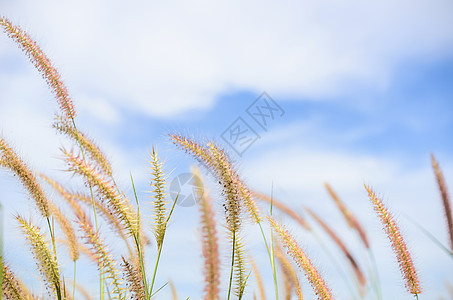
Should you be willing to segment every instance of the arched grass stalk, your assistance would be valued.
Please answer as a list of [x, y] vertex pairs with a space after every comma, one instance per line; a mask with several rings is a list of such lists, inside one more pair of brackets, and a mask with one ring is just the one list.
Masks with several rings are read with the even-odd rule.
[[378, 198], [374, 192], [369, 186], [365, 185], [367, 192], [376, 212], [380, 219], [384, 229], [390, 241], [392, 247], [396, 255], [398, 263], [399, 264], [401, 273], [405, 281], [405, 285], [408, 292], [414, 295], [418, 300], [418, 296], [421, 292], [421, 287], [419, 282], [418, 275], [409, 251], [405, 242], [400, 232], [400, 230], [393, 217], [384, 205], [381, 199]]
[[60, 273], [57, 261], [56, 255], [50, 251], [44, 237], [40, 232], [39, 228], [26, 221], [23, 217], [17, 215], [16, 219], [20, 224], [29, 243], [39, 270], [43, 276], [42, 278], [53, 293], [59, 300], [63, 299], [62, 289], [63, 285], [60, 277]]
[[259, 291], [261, 300], [266, 300], [266, 295], [262, 279], [260, 273], [252, 256], [250, 254], [249, 256], [249, 261], [251, 265], [252, 269], [256, 282], [258, 286]]
[[441, 195], [442, 201], [444, 208], [444, 212], [447, 225], [447, 230], [449, 234], [450, 250], [453, 251], [453, 217], [450, 200], [449, 195], [443, 174], [433, 154], [431, 154], [431, 159], [432, 165]]
[[286, 255], [285, 255], [281, 246], [276, 239], [275, 242], [275, 253], [278, 261], [281, 267], [285, 280], [285, 285], [287, 285], [287, 290], [286, 299], [291, 299], [292, 290], [294, 290], [299, 299], [300, 300], [303, 298], [301, 289], [297, 273], [294, 267], [288, 259]]
[[[275, 257], [274, 246], [274, 242], [273, 229], [271, 226], [270, 230], [271, 238], [271, 261], [273, 276], [274, 281], [274, 285], [276, 300], [278, 300], [278, 286], [276, 270]], [[273, 193], [271, 192], [270, 211], [270, 216], [273, 217]]]
[[366, 279], [357, 262], [350, 251], [339, 237], [328, 224], [321, 219], [314, 211], [307, 207], [303, 207], [312, 217], [324, 230], [329, 236], [332, 240], [340, 249], [350, 264], [355, 275], [355, 279], [357, 279], [358, 283], [357, 287], [361, 295], [363, 290], [363, 289], [366, 284]]
[[310, 234], [311, 232], [311, 234], [316, 240], [321, 247], [324, 252], [327, 256], [330, 261], [334, 266], [334, 267], [346, 285], [352, 299], [358, 299], [358, 295], [356, 293], [356, 289], [354, 289], [351, 285], [351, 281], [350, 283], [349, 278], [352, 278], [346, 274], [343, 267], [338, 261], [333, 254], [329, 249], [330, 248], [326, 245], [317, 232], [315, 228], [311, 228]]
[[288, 253], [294, 260], [300, 268], [304, 271], [307, 278], [315, 292], [319, 300], [332, 300], [333, 298], [330, 290], [324, 280], [319, 273], [305, 253], [295, 241], [294, 239], [284, 227], [278, 223], [272, 218], [268, 217], [269, 222], [272, 227], [277, 233], [282, 241], [283, 245], [287, 249]]
[[[0, 17], [0, 24], [9, 37], [14, 40], [19, 47], [28, 57], [33, 64], [43, 77], [53, 93], [65, 118], [71, 122], [74, 128], [74, 133], [81, 151], [84, 162], [85, 158], [82, 142], [79, 136], [75, 120], [76, 113], [74, 107], [71, 97], [69, 95], [68, 90], [61, 78], [59, 73], [50, 60], [31, 37], [24, 31], [17, 26], [13, 25], [10, 21], [3, 17]], [[94, 201], [94, 195], [90, 184], [90, 189], [96, 228], [98, 230], [97, 216]], [[103, 280], [102, 269], [100, 269], [100, 285], [101, 299], [103, 299]]]
[[366, 257], [366, 261], [371, 260], [372, 267], [367, 269], [370, 275], [370, 279], [372, 283], [375, 290], [377, 299], [382, 299], [381, 290], [379, 280], [379, 276], [377, 267], [375, 259], [366, 232], [364, 228], [360, 223], [355, 216], [341, 200], [331, 186], [325, 181], [324, 185], [330, 196], [333, 200], [339, 210], [342, 214], [349, 227], [353, 229], [357, 232], [359, 238], [362, 243], [367, 251]]
[[201, 223], [202, 239], [202, 251], [204, 259], [205, 288], [204, 291], [205, 295], [204, 300], [215, 300], [219, 299], [219, 290], [220, 276], [219, 267], [220, 263], [219, 258], [219, 254], [216, 225], [214, 211], [213, 211], [210, 198], [202, 180], [198, 169], [194, 168], [192, 170], [194, 185], [198, 191], [197, 196], [200, 203], [199, 207]]

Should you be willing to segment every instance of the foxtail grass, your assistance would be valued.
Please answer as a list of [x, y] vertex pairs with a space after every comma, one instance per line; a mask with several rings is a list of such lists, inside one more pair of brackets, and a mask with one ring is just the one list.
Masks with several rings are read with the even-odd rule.
[[171, 291], [172, 296], [172, 300], [178, 300], [178, 294], [175, 286], [173, 282], [173, 281], [170, 280], [169, 283]]
[[91, 245], [91, 253], [96, 257], [96, 261], [99, 268], [105, 271], [104, 274], [107, 280], [110, 280], [110, 284], [113, 288], [112, 292], [113, 294], [113, 299], [123, 299], [125, 294], [122, 280], [120, 278], [120, 272], [118, 268], [118, 262], [114, 260], [110, 251], [107, 246], [101, 238], [99, 232], [95, 230], [93, 226], [89, 220], [87, 215], [83, 212], [77, 215], [79, 225], [84, 234], [84, 238], [87, 244]]
[[153, 146], [152, 152], [150, 154], [151, 176], [152, 176], [151, 185], [153, 190], [151, 191], [153, 200], [152, 202], [153, 208], [153, 219], [154, 217], [153, 229], [156, 241], [158, 248], [160, 248], [162, 244], [164, 235], [166, 230], [166, 203], [165, 199], [166, 195], [165, 189], [166, 185], [166, 182], [162, 168], [163, 163], [160, 160]]
[[129, 288], [132, 293], [132, 299], [146, 299], [146, 293], [147, 293], [141, 271], [129, 261], [126, 258], [122, 257], [122, 261], [123, 261], [122, 265], [125, 276], [125, 281], [129, 283]]
[[450, 250], [453, 251], [453, 218], [450, 199], [449, 195], [443, 174], [433, 154], [431, 154], [431, 160], [436, 179], [441, 195], [447, 227], [447, 229], [449, 236], [450, 246]]
[[201, 223], [202, 239], [202, 251], [204, 259], [204, 268], [205, 284], [204, 293], [205, 293], [204, 300], [214, 300], [219, 299], [219, 293], [220, 273], [219, 266], [220, 264], [215, 216], [212, 207], [210, 198], [202, 180], [198, 169], [193, 169], [192, 173], [194, 180], [194, 184], [199, 192], [198, 197]]
[[96, 144], [94, 141], [89, 138], [83, 133], [76, 129], [70, 121], [60, 116], [56, 116], [53, 126], [58, 132], [68, 137], [75, 143], [80, 143], [80, 146], [91, 160], [96, 163], [100, 170], [106, 174], [112, 176], [113, 171], [110, 163], [106, 156]]
[[284, 227], [278, 223], [271, 217], [267, 217], [272, 228], [276, 231], [288, 253], [294, 260], [299, 267], [303, 270], [308, 280], [316, 294], [319, 300], [329, 300], [333, 299], [331, 292], [324, 280], [319, 273], [308, 257], [302, 249], [296, 242], [294, 239]]
[[57, 261], [56, 255], [49, 250], [49, 245], [45, 241], [45, 237], [41, 233], [39, 228], [28, 222], [21, 216], [17, 215], [16, 219], [19, 223], [31, 247], [31, 251], [33, 254], [39, 270], [46, 285], [57, 299], [63, 299], [62, 289], [63, 285], [61, 281], [59, 267]]
[[152, 191], [153, 205], [153, 217], [154, 221], [153, 225], [153, 229], [157, 245], [157, 250], [158, 252], [155, 264], [153, 275], [147, 296], [149, 300], [152, 296], [153, 290], [162, 251], [164, 239], [166, 233], [167, 225], [173, 212], [178, 197], [176, 198], [170, 211], [167, 217], [165, 197], [166, 196], [165, 189], [166, 183], [161, 163], [154, 148], [153, 149], [150, 160], [152, 177], [150, 184], [153, 189]]
[[36, 206], [43, 217], [48, 218], [51, 216], [49, 206], [49, 202], [41, 186], [37, 180], [35, 175], [27, 165], [4, 139], [0, 137], [0, 166], [8, 169], [15, 175], [16, 175], [23, 185], [32, 199], [33, 199]]
[[344, 218], [349, 226], [357, 231], [359, 235], [361, 240], [365, 246], [365, 247], [369, 249], [370, 247], [369, 241], [365, 231], [363, 227], [354, 215], [346, 206], [340, 199], [338, 196], [328, 183], [324, 183], [324, 185], [332, 199], [333, 199], [336, 205], [342, 214]]
[[340, 238], [331, 227], [318, 216], [314, 211], [307, 207], [303, 207], [312, 217], [324, 230], [330, 237], [334, 242], [340, 249], [349, 262], [352, 268], [359, 283], [359, 290], [362, 292], [366, 284], [366, 279], [355, 258], [353, 257], [351, 252], [346, 246]]
[[86, 181], [88, 185], [94, 188], [97, 194], [105, 203], [110, 212], [116, 216], [122, 223], [124, 229], [130, 236], [134, 236], [137, 233], [138, 225], [136, 217], [136, 213], [125, 196], [119, 193], [110, 179], [105, 177], [104, 175], [97, 171], [95, 167], [86, 163], [84, 159], [76, 155], [72, 152], [62, 149], [62, 151], [65, 156], [69, 171], [82, 176]]
[[248, 258], [249, 261], [253, 272], [256, 283], [257, 284], [261, 300], [266, 300], [266, 295], [262, 278], [259, 270], [255, 262], [255, 261], [251, 255], [249, 255]]
[[414, 264], [406, 243], [395, 220], [384, 205], [381, 199], [377, 197], [373, 190], [369, 186], [365, 185], [366, 190], [375, 210], [379, 217], [383, 226], [384, 231], [386, 232], [391, 244], [392, 248], [396, 255], [402, 276], [405, 282], [405, 286], [408, 292], [414, 295], [418, 298], [418, 294], [420, 294], [422, 290]]
[[299, 300], [302, 300], [303, 298], [302, 292], [297, 274], [297, 272], [292, 264], [288, 259], [277, 240], [274, 242], [275, 254], [277, 259], [280, 265], [285, 278], [286, 294], [286, 300], [291, 299], [293, 289], [294, 290]]
[[19, 47], [27, 56], [46, 81], [51, 90], [55, 96], [62, 112], [64, 112], [66, 118], [70, 120], [76, 116], [73, 103], [57, 69], [54, 67], [49, 59], [36, 43], [27, 33], [17, 26], [13, 25], [8, 19], [1, 17], [0, 20], [0, 24], [9, 37], [16, 42]]
[[24, 286], [20, 281], [10, 269], [10, 268], [5, 265], [2, 260], [0, 263], [1, 270], [3, 275], [1, 283], [1, 291], [6, 298], [10, 300], [17, 300], [32, 299], [32, 298], [28, 291], [24, 287]]

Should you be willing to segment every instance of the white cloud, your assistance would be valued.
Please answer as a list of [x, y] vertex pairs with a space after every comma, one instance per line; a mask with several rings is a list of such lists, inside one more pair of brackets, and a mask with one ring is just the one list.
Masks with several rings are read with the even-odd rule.
[[[207, 108], [223, 92], [229, 89], [244, 89], [260, 92], [265, 90], [276, 96], [286, 95], [295, 97], [310, 96], [315, 98], [328, 94], [350, 93], [353, 89], [347, 81], [364, 82], [379, 89], [385, 87], [399, 63], [407, 59], [430, 59], [449, 53], [453, 45], [453, 32], [452, 3], [446, 0], [426, 1], [341, 1], [327, 1], [288, 1], [277, 3], [257, 1], [212, 2], [200, 1], [177, 3], [173, 1], [136, 4], [106, 1], [94, 2], [85, 1], [56, 3], [49, 1], [33, 4], [17, 1], [3, 5], [3, 13], [29, 30], [59, 66], [69, 86], [74, 93], [93, 91], [107, 99], [119, 101], [122, 105], [141, 110], [149, 114], [167, 116], [194, 108]], [[5, 43], [0, 49], [0, 59], [5, 59], [7, 40], [3, 37]]]
[[[44, 1], [33, 3], [17, 1], [2, 4], [2, 13], [27, 29], [39, 42], [60, 69], [81, 113], [89, 113], [111, 125], [120, 120], [119, 109], [126, 108], [158, 116], [169, 116], [195, 108], [206, 109], [213, 104], [218, 95], [231, 89], [245, 89], [260, 92], [266, 89], [274, 98], [283, 95], [320, 97], [324, 95], [348, 93], [354, 88], [344, 83], [350, 80], [364, 82], [378, 88], [385, 88], [399, 64], [406, 59], [436, 58], [451, 50], [453, 41], [452, 3], [448, 0], [422, 1], [399, 1], [366, 2], [354, 1], [272, 2], [230, 2], [221, 4], [201, 1], [186, 3], [166, 2], [139, 4], [100, 1], [58, 2]], [[376, 225], [375, 217], [361, 208], [369, 207], [361, 184], [365, 181], [383, 192], [397, 212], [417, 215], [434, 232], [445, 232], [439, 216], [441, 209], [432, 175], [428, 167], [409, 170], [393, 159], [339, 151], [322, 145], [307, 146], [306, 140], [293, 141], [294, 133], [319, 132], [319, 124], [315, 121], [276, 133], [271, 131], [259, 142], [267, 149], [243, 165], [244, 174], [252, 185], [268, 191], [273, 179], [280, 192], [287, 191], [288, 199], [314, 199], [315, 208], [328, 203], [321, 211], [333, 212], [321, 183], [328, 181], [359, 211], [364, 222]], [[49, 128], [51, 115], [56, 106], [51, 95], [35, 70], [27, 64], [11, 74], [11, 68], [0, 68], [0, 128], [34, 163], [38, 170], [59, 169], [62, 165], [53, 158], [60, 141]], [[109, 152], [126, 187], [130, 165], [141, 181], [145, 177], [141, 163], [147, 159], [140, 150], [130, 151], [95, 135]], [[0, 66], [19, 63], [27, 59], [5, 36], [0, 35]], [[453, 162], [443, 162], [447, 178], [453, 178]], [[362, 128], [344, 134], [350, 140], [363, 136]], [[435, 252], [435, 247], [418, 249], [424, 258]], [[180, 278], [186, 278], [187, 270], [178, 270]]]

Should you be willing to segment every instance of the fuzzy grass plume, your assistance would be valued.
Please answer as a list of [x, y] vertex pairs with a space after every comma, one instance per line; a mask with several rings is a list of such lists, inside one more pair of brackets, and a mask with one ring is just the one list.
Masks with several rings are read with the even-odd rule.
[[453, 217], [451, 208], [451, 204], [447, 187], [444, 177], [440, 168], [433, 154], [431, 154], [431, 160], [436, 179], [441, 194], [442, 202], [444, 207], [444, 211], [445, 217], [447, 224], [447, 229], [449, 234], [450, 246], [450, 250], [453, 251]]
[[63, 299], [62, 290], [62, 283], [60, 277], [60, 272], [55, 254], [50, 251], [49, 246], [45, 241], [45, 237], [40, 233], [40, 229], [29, 222], [17, 214], [16, 219], [20, 224], [23, 231], [31, 247], [31, 251], [33, 254], [39, 270], [46, 285], [50, 290], [53, 295], [59, 299]]
[[349, 226], [350, 227], [355, 229], [358, 233], [365, 247], [369, 249], [370, 247], [369, 241], [365, 231], [363, 227], [358, 221], [356, 217], [352, 213], [340, 199], [335, 192], [328, 183], [324, 183], [324, 185], [332, 199], [333, 199], [336, 205], [343, 215], [345, 219]]
[[133, 294], [131, 299], [142, 300], [140, 299], [145, 299], [146, 295], [146, 289], [143, 283], [143, 279], [140, 270], [136, 268], [133, 264], [129, 262], [126, 258], [122, 257], [123, 264], [122, 264], [125, 276], [125, 279], [128, 283]]
[[113, 299], [124, 299], [125, 293], [123, 286], [122, 287], [123, 283], [120, 278], [120, 273], [118, 267], [117, 268], [118, 263], [114, 260], [110, 251], [101, 238], [99, 232], [95, 232], [95, 230], [85, 213], [76, 214], [79, 221], [79, 225], [84, 234], [84, 238], [87, 244], [91, 245], [91, 252], [96, 258], [96, 262], [99, 268], [103, 270], [105, 275], [106, 279], [110, 280], [110, 283], [113, 288]]
[[151, 182], [153, 203], [152, 203], [154, 210], [154, 222], [153, 227], [154, 233], [158, 247], [159, 248], [161, 247], [165, 233], [167, 224], [166, 221], [166, 200], [165, 202], [166, 193], [165, 191], [166, 183], [162, 168], [163, 163], [160, 160], [157, 153], [154, 148], [150, 154], [151, 174], [152, 178]]
[[224, 191], [225, 197], [229, 199], [226, 204], [231, 206], [225, 208], [227, 212], [231, 213], [228, 223], [232, 228], [239, 227], [239, 223], [235, 216], [240, 214], [240, 210], [239, 205], [244, 206], [252, 221], [259, 224], [261, 220], [261, 215], [250, 191], [239, 177], [228, 157], [227, 153], [213, 142], [209, 142], [204, 146], [188, 138], [179, 135], [171, 134], [170, 139], [176, 146], [182, 149], [187, 153], [191, 155], [211, 172], [213, 172], [215, 177], [219, 180], [219, 184], [221, 184]]
[[378, 198], [374, 192], [369, 186], [365, 185], [367, 192], [376, 212], [380, 219], [384, 229], [390, 241], [392, 247], [396, 255], [400, 270], [405, 281], [405, 285], [408, 292], [417, 296], [417, 295], [421, 293], [421, 287], [415, 267], [409, 251], [398, 226], [392, 216], [384, 205], [381, 199]]
[[275, 239], [274, 244], [275, 254], [277, 259], [280, 264], [283, 273], [289, 289], [286, 291], [287, 299], [291, 299], [292, 290], [294, 290], [299, 300], [303, 300], [303, 297], [297, 273], [293, 265], [288, 259], [283, 250], [280, 244]]
[[74, 119], [75, 113], [73, 103], [68, 93], [68, 91], [62, 80], [60, 75], [49, 59], [32, 38], [24, 31], [17, 26], [13, 25], [8, 19], [1, 17], [0, 20], [0, 24], [9, 37], [14, 40], [17, 44], [25, 53], [33, 64], [41, 74], [46, 81], [56, 98], [61, 110], [67, 119]]
[[201, 178], [198, 170], [194, 168], [193, 172], [194, 184], [199, 192], [198, 199], [199, 197], [199, 208], [201, 216], [202, 246], [202, 251], [204, 259], [204, 267], [205, 283], [206, 285], [204, 290], [205, 294], [204, 300], [214, 300], [219, 299], [219, 293], [220, 275], [219, 268], [220, 264], [219, 255], [215, 217], [212, 207], [210, 198]]
[[131, 237], [138, 233], [138, 221], [136, 217], [136, 213], [125, 196], [118, 192], [113, 182], [97, 171], [96, 168], [91, 165], [86, 163], [81, 157], [75, 156], [72, 152], [62, 149], [70, 172], [81, 175], [86, 181], [88, 185], [96, 190], [97, 194], [105, 203], [110, 212], [116, 216], [122, 223], [124, 229]]
[[261, 275], [255, 261], [251, 255], [248, 256], [248, 261], [249, 261], [257, 284], [261, 300], [265, 300], [266, 299], [266, 295], [262, 279]]
[[296, 263], [304, 272], [306, 276], [317, 296], [319, 300], [329, 300], [333, 299], [331, 292], [324, 280], [300, 246], [296, 242], [294, 239], [284, 227], [276, 222], [272, 217], [267, 217], [269, 221], [271, 226], [277, 233], [281, 240], [289, 255], [293, 258]]
[[307, 207], [303, 207], [312, 217], [324, 230], [341, 250], [349, 262], [362, 289], [366, 284], [366, 279], [355, 258], [353, 257], [351, 252], [346, 246], [340, 238], [331, 227], [318, 216], [314, 211]]
[[89, 139], [86, 135], [75, 128], [72, 123], [60, 116], [57, 116], [54, 123], [53, 122], [53, 127], [60, 133], [65, 135], [74, 141], [75, 143], [80, 145], [80, 146], [92, 161], [96, 163], [96, 164], [102, 172], [112, 177], [112, 169], [111, 164], [108, 160], [105, 155], [93, 140]]
[[10, 269], [10, 268], [5, 265], [3, 261], [0, 261], [0, 266], [2, 269], [3, 279], [1, 283], [1, 290], [6, 299], [11, 300], [17, 300], [32, 299], [31, 295], [24, 288], [23, 284], [17, 279], [15, 275]]
[[42, 216], [46, 218], [50, 217], [49, 202], [43, 190], [32, 171], [13, 149], [6, 142], [3, 138], [0, 138], [0, 166], [4, 167], [8, 169], [17, 176], [24, 186], [35, 203]]

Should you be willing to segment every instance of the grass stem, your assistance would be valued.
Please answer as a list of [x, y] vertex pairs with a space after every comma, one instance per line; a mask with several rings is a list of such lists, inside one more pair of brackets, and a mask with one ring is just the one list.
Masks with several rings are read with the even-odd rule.
[[[273, 274], [274, 284], [276, 300], [278, 300], [278, 288], [276, 270], [275, 260], [274, 245], [273, 230], [271, 227], [270, 231], [271, 235], [271, 262]], [[270, 214], [272, 218], [273, 212], [273, 192], [271, 192]]]
[[232, 284], [233, 276], [234, 265], [235, 253], [236, 234], [236, 233], [234, 230], [232, 233], [233, 237], [232, 246], [232, 255], [231, 266], [229, 282], [228, 294], [227, 299], [229, 300], [230, 298]]
[[[152, 279], [151, 284], [148, 295], [148, 297], [147, 299], [149, 300], [152, 296], [153, 287], [155, 282], [158, 266], [160, 259], [161, 253], [166, 232], [166, 227], [162, 237], [162, 242], [159, 248], [158, 249], [158, 254], [156, 260], [155, 266]], [[167, 227], [167, 225], [174, 210], [174, 209], [179, 197], [179, 194], [178, 194], [173, 204], [165, 223]]]

